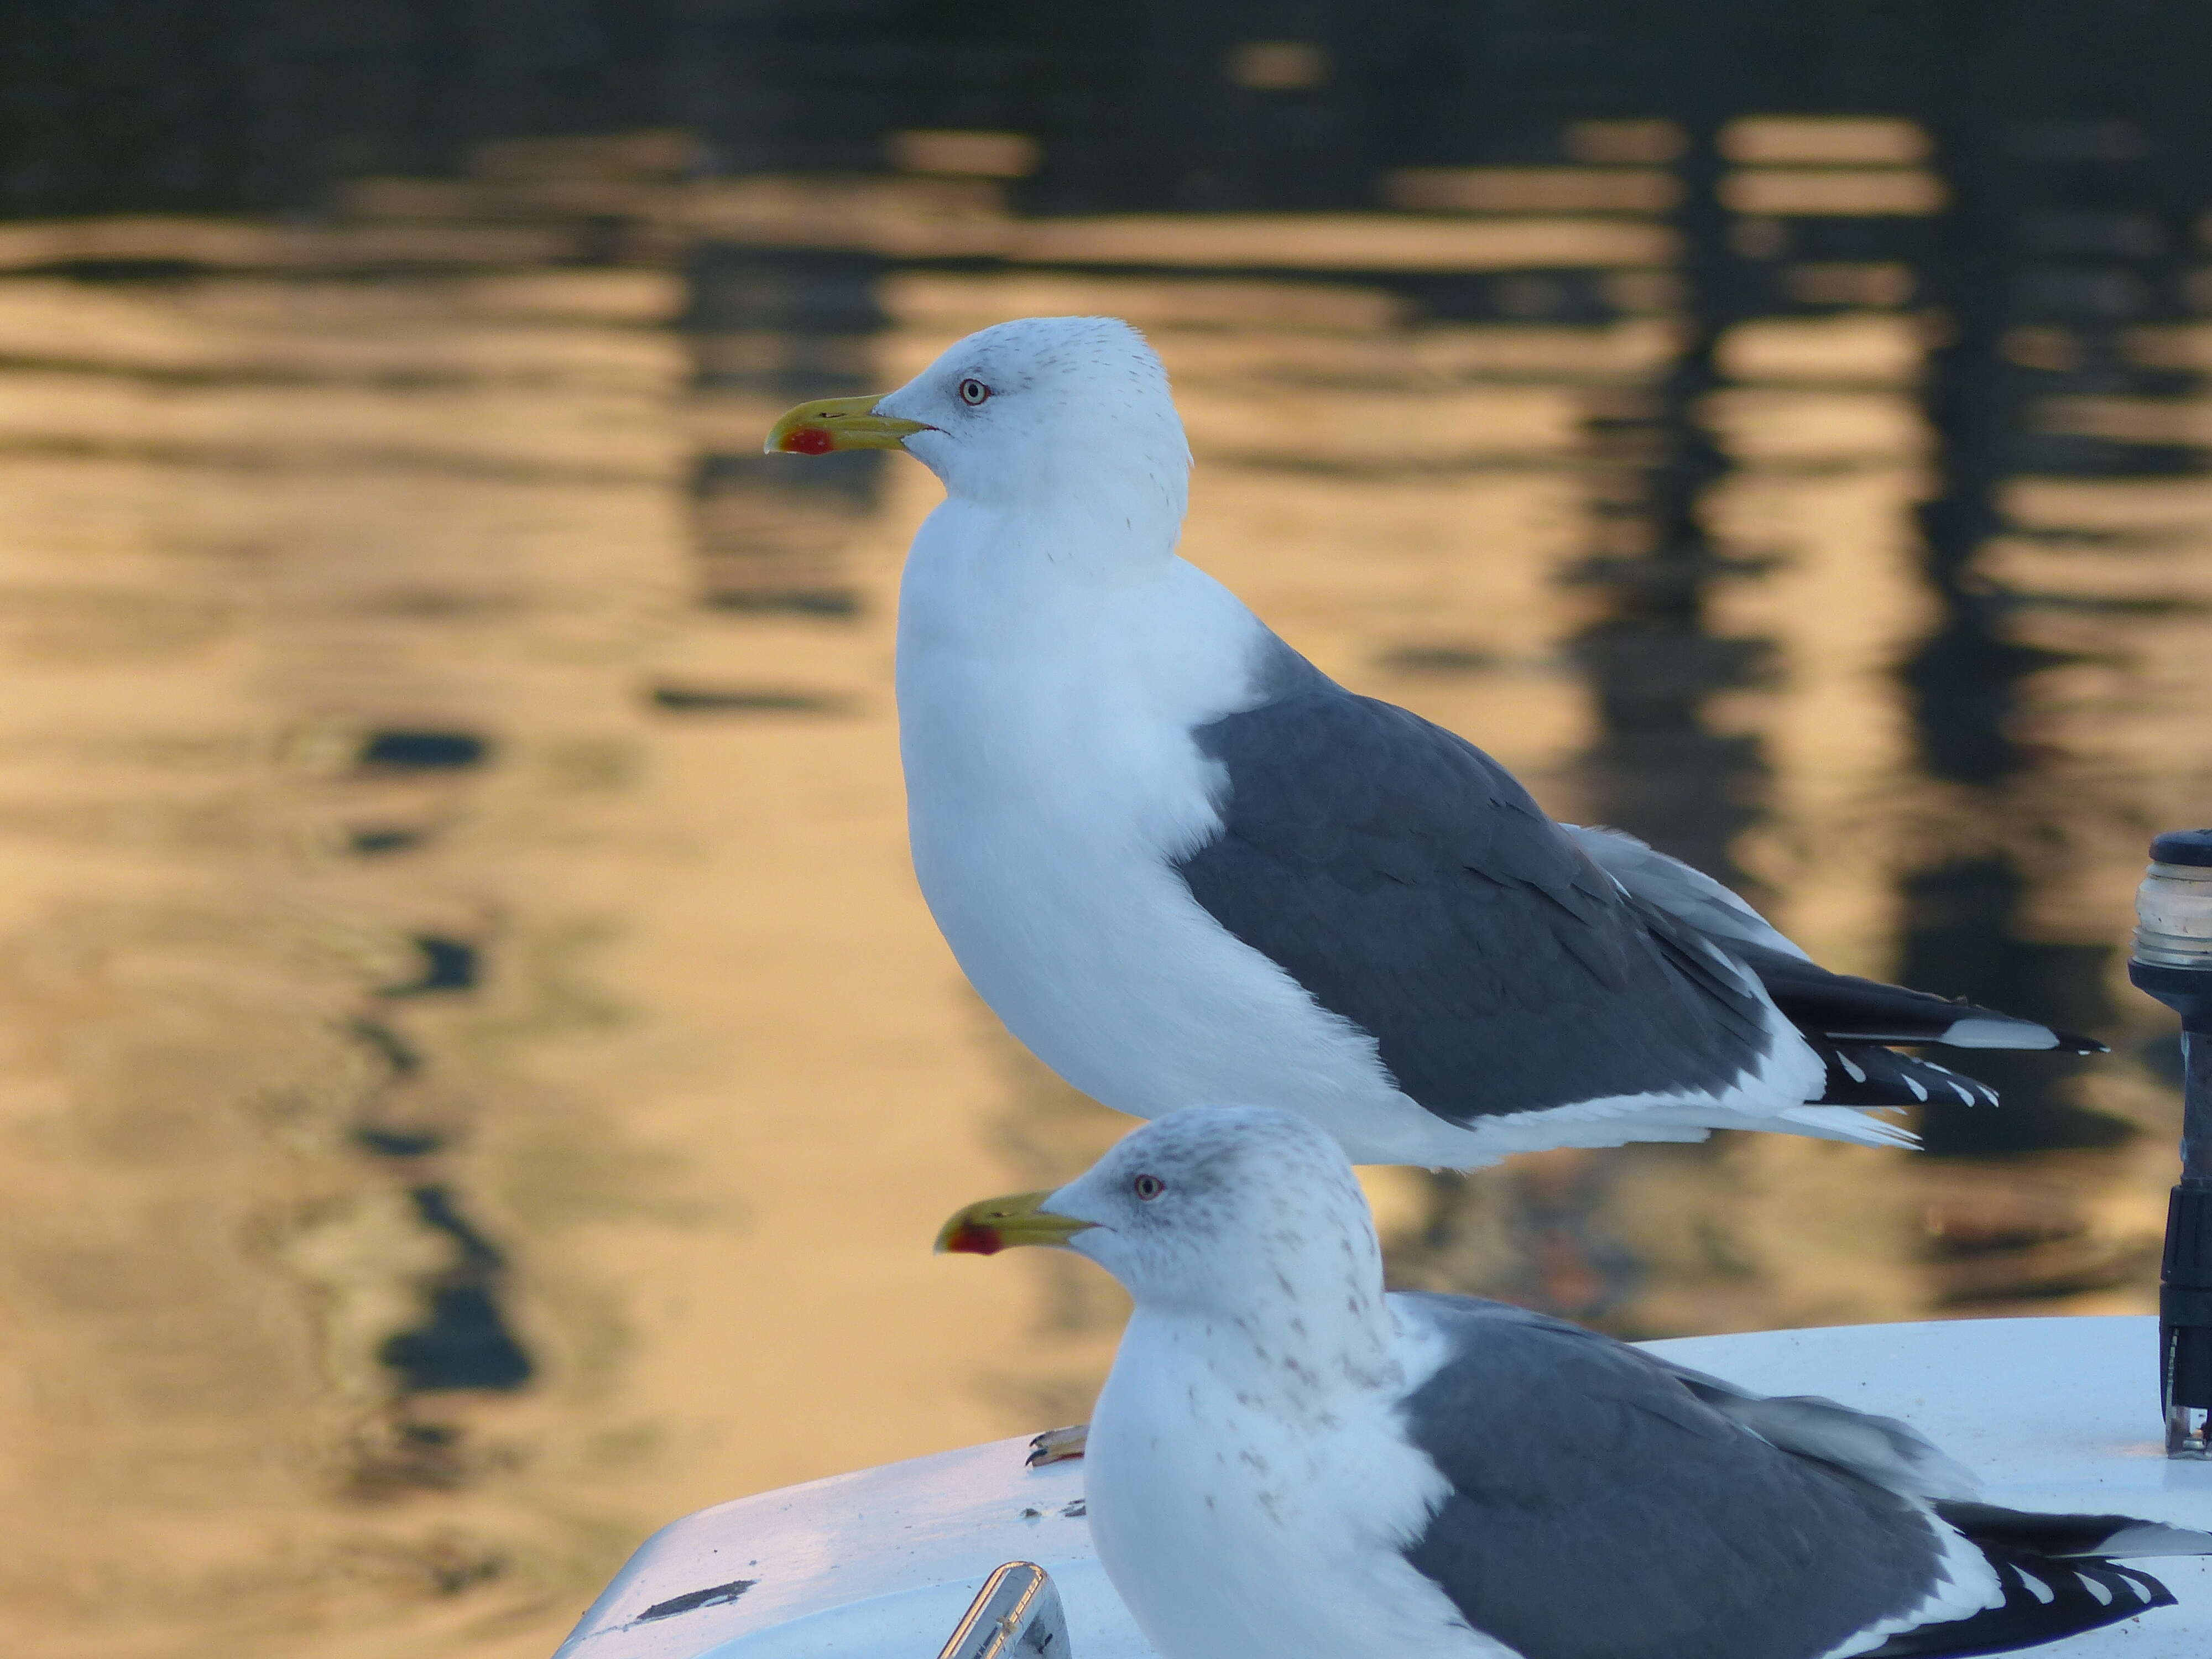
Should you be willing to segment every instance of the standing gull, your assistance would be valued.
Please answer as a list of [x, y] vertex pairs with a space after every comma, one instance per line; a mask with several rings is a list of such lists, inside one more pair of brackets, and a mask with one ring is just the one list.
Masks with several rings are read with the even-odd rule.
[[1085, 1495], [1098, 1558], [1146, 1638], [1169, 1659], [1881, 1659], [2002, 1652], [2119, 1621], [2174, 1600], [2159, 1581], [2110, 1558], [2212, 1553], [2212, 1534], [2127, 1516], [2024, 1514], [1972, 1501], [1972, 1479], [1905, 1425], [1814, 1398], [1765, 1398], [1563, 1322], [1473, 1297], [1383, 1292], [1379, 1248], [1363, 1196], [1340, 1150], [1299, 1116], [1266, 1108], [1194, 1108], [1137, 1130], [1069, 1186], [971, 1206], [946, 1224], [939, 1248], [984, 1254], [1017, 1244], [1064, 1245], [1121, 1279], [1135, 1304], [1091, 1423]]
[[914, 865], [933, 915], [969, 980], [1015, 1035], [1069, 1082], [1109, 1106], [1144, 1117], [1208, 1101], [1267, 1099], [1334, 1133], [1355, 1160], [1472, 1168], [1520, 1150], [1702, 1139], [1714, 1127], [1755, 1127], [1877, 1144], [1911, 1137], [1862, 1110], [1942, 1098], [1995, 1103], [1987, 1087], [1886, 1045], [2094, 1049], [2038, 1024], [1822, 969], [1719, 884], [1620, 833], [1554, 823], [1495, 760], [1406, 710], [1344, 690], [1281, 641], [1220, 584], [1176, 556], [1191, 459], [1162, 364], [1133, 328], [1109, 318], [1055, 318], [1007, 322], [965, 338], [896, 392], [802, 404], [775, 424], [771, 453], [903, 447], [939, 474], [948, 494], [915, 536], [901, 589], [896, 680]]

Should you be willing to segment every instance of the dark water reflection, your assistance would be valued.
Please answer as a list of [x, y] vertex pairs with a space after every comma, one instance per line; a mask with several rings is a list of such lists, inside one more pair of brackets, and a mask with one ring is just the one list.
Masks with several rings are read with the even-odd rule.
[[888, 665], [897, 557], [933, 488], [878, 455], [799, 467], [757, 454], [764, 421], [793, 398], [895, 384], [960, 332], [1013, 313], [1106, 310], [1147, 327], [1174, 371], [1200, 465], [1188, 548], [1337, 677], [1461, 729], [1513, 765], [1561, 817], [1617, 823], [1735, 883], [1825, 960], [2099, 1032], [2110, 1059], [1984, 1058], [2003, 1111], [1929, 1110], [1922, 1158], [1759, 1137], [1531, 1158], [1476, 1179], [1374, 1174], [1396, 1279], [1498, 1293], [1638, 1334], [1988, 1312], [2148, 1310], [2177, 1108], [2166, 1016], [2124, 988], [2119, 951], [2148, 830], [2204, 817], [2212, 735], [2198, 715], [2212, 582], [2198, 200], [2144, 137], [2106, 125], [1934, 131], [1893, 119], [1571, 123], [1497, 164], [1396, 175], [1390, 210], [1306, 218], [1019, 219], [978, 179], [685, 179], [667, 145], [509, 147], [477, 178], [368, 185], [327, 225], [17, 228], [0, 301], [0, 484], [9, 498], [9, 710], [0, 722], [9, 1023], [4, 1316], [17, 1335], [0, 1394], [13, 1523], [0, 1596], [47, 1653], [540, 1653], [649, 1525], [734, 1493], [1079, 1415], [1111, 1348], [1115, 1293], [1069, 1262], [933, 1263], [926, 1240], [954, 1202], [1075, 1170], [1122, 1127], [1012, 1046], [959, 983], [906, 874]]

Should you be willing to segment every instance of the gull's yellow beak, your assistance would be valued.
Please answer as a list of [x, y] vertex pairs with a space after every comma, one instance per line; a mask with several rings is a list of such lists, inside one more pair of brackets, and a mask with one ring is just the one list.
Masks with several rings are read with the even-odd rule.
[[970, 1253], [988, 1255], [1005, 1249], [1022, 1245], [1064, 1246], [1072, 1237], [1097, 1224], [1041, 1209], [1049, 1192], [1035, 1192], [981, 1200], [965, 1207], [952, 1216], [940, 1231], [935, 1243], [936, 1253]]
[[902, 448], [904, 438], [915, 432], [933, 429], [927, 423], [874, 413], [883, 394], [852, 398], [817, 399], [800, 404], [781, 416], [769, 429], [763, 452], [817, 455], [840, 450]]

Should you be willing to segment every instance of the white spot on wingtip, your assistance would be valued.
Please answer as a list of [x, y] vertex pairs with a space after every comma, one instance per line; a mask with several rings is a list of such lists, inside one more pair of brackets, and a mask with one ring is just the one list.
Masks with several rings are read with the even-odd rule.
[[1849, 1059], [1840, 1054], [1837, 1056], [1838, 1063], [1849, 1076], [1856, 1082], [1863, 1083], [1868, 1079], [1865, 1071]]
[[1902, 1079], [1917, 1101], [1924, 1102], [1929, 1098], [1928, 1092], [1924, 1086], [1916, 1079], [1908, 1076]]
[[1947, 1029], [1939, 1041], [1950, 1047], [2025, 1050], [2056, 1048], [2058, 1039], [2054, 1032], [2027, 1021], [1977, 1015], [1956, 1020]]

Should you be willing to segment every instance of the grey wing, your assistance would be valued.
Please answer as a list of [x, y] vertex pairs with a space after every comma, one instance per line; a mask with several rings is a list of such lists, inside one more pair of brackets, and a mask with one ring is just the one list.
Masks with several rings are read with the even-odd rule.
[[1196, 729], [1193, 737], [1224, 768], [1223, 833], [1177, 864], [1196, 900], [1231, 933], [1280, 964], [1324, 1006], [1370, 1033], [1399, 1087], [1432, 1112], [1456, 1122], [1646, 1091], [1694, 1098], [1723, 1092], [1771, 1052], [1773, 1017], [1750, 976], [1599, 869], [1500, 765], [1462, 739], [1388, 703], [1352, 696], [1308, 667], [1285, 696]]
[[1666, 1659], [1725, 1653], [1808, 1659], [1921, 1607], [1939, 1582], [1944, 1543], [1920, 1505], [1830, 1463], [1791, 1455], [1705, 1404], [1682, 1379], [1625, 1345], [1497, 1306], [1452, 1297], [1394, 1297], [1407, 1316], [1433, 1322], [1454, 1355], [1401, 1407], [1407, 1433], [1451, 1483], [1449, 1492], [1406, 1556], [1449, 1595], [1469, 1625], [1529, 1659]]

